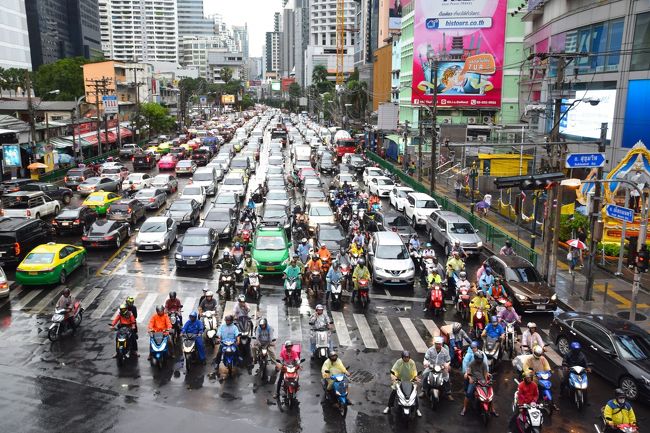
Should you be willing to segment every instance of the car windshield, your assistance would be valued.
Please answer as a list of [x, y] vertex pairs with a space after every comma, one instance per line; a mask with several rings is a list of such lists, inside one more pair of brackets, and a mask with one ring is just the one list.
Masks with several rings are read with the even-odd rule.
[[451, 223], [449, 229], [450, 233], [461, 234], [468, 234], [473, 233], [475, 232], [473, 227], [468, 223]]
[[208, 221], [222, 221], [226, 222], [230, 220], [230, 215], [226, 212], [211, 212], [206, 215], [205, 220]]
[[312, 216], [332, 216], [333, 214], [332, 210], [327, 206], [314, 206], [310, 208], [309, 215]]
[[619, 334], [615, 336], [614, 341], [619, 353], [620, 353], [622, 358], [633, 361], [640, 361], [647, 360], [650, 356], [650, 341], [642, 336], [638, 335], [624, 334]]
[[135, 198], [147, 198], [154, 197], [155, 195], [155, 190], [150, 190], [144, 189], [146, 190], [142, 190], [137, 193], [136, 192]]
[[115, 203], [110, 206], [110, 211], [113, 212], [127, 212], [131, 206], [127, 203]]
[[166, 223], [162, 221], [145, 221], [142, 225], [140, 229], [141, 234], [142, 233], [146, 233], [165, 232], [166, 230]]
[[319, 233], [319, 240], [326, 241], [337, 241], [342, 239], [343, 237], [339, 231], [334, 229], [321, 229]]
[[381, 185], [392, 185], [394, 184], [392, 180], [388, 179], [384, 179], [378, 178], [377, 181], [378, 184]]
[[110, 224], [99, 224], [93, 225], [89, 231], [89, 235], [91, 236], [96, 235], [94, 236], [100, 235], [102, 236], [107, 233], [111, 232], [113, 228], [113, 224], [108, 223]]
[[77, 209], [66, 209], [61, 212], [57, 217], [58, 218], [78, 218], [79, 216], [80, 211]]
[[229, 177], [224, 180], [224, 184], [227, 185], [242, 185], [244, 180], [238, 177]]
[[87, 202], [96, 203], [103, 203], [105, 199], [106, 198], [102, 195], [97, 195], [99, 196], [89, 196], [86, 200]]
[[174, 202], [170, 207], [171, 212], [172, 211], [191, 211], [192, 207], [190, 202]]
[[155, 184], [166, 184], [169, 180], [170, 179], [166, 176], [164, 175], [162, 176], [157, 176], [153, 179], [152, 183]]
[[193, 178], [194, 181], [212, 181], [213, 179], [213, 173], [211, 172], [205, 172], [201, 173], [194, 173]]
[[182, 242], [182, 246], [197, 246], [210, 245], [210, 239], [208, 235], [186, 234]]
[[354, 182], [354, 178], [350, 175], [346, 175], [346, 176], [341, 175], [340, 178], [340, 182], [341, 184], [345, 182], [352, 183]]
[[281, 217], [286, 216], [286, 211], [282, 208], [266, 208], [262, 217], [266, 219], [271, 218], [277, 218]]
[[193, 164], [191, 162], [186, 160], [181, 160], [183, 161], [178, 162], [177, 167], [189, 167]]
[[236, 199], [231, 195], [218, 195], [214, 202], [218, 204], [234, 204], [236, 203]]
[[526, 283], [532, 283], [541, 282], [540, 276], [532, 266], [524, 266], [522, 267], [512, 267], [506, 268], [506, 279], [509, 281], [516, 281]]
[[283, 250], [287, 248], [287, 247], [283, 238], [278, 236], [260, 236], [256, 238], [255, 248], [259, 250]]
[[94, 185], [98, 184], [101, 179], [102, 178], [94, 177], [92, 178], [87, 179], [81, 184], [84, 185]]
[[416, 207], [418, 208], [433, 209], [438, 208], [438, 207], [437, 203], [433, 200], [417, 200], [416, 203]]
[[197, 187], [187, 186], [183, 191], [183, 195], [202, 195], [202, 189], [201, 187]]
[[271, 191], [266, 195], [266, 199], [269, 200], [286, 200], [287, 196], [286, 192], [282, 191]]
[[394, 259], [401, 260], [409, 258], [409, 254], [405, 246], [403, 244], [399, 245], [378, 245], [375, 257], [379, 259]]
[[232, 167], [237, 168], [246, 168], [248, 167], [248, 163], [247, 160], [238, 160], [234, 159], [236, 160], [232, 160], [231, 165]]
[[25, 259], [23, 263], [33, 265], [45, 264], [49, 264], [53, 262], [54, 257], [54, 253], [30, 253]]

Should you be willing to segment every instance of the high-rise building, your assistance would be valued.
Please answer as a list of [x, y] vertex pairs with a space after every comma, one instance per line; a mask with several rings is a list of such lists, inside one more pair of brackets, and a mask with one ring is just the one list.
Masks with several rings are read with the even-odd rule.
[[22, 68], [31, 70], [32, 68], [26, 11], [24, 2], [18, 1], [13, 2], [0, 2], [0, 16], [5, 18], [4, 27], [2, 32], [0, 32], [0, 67], [7, 68]]
[[282, 16], [281, 50], [281, 73], [282, 77], [287, 77], [295, 74], [294, 67], [295, 69], [295, 11], [291, 8], [284, 8]]
[[177, 0], [99, 0], [102, 48], [105, 56], [114, 60], [129, 61], [151, 61], [178, 62], [178, 39]]
[[101, 48], [100, 25], [97, 0], [25, 0], [32, 66], [36, 69], [42, 64], [52, 63], [62, 58], [80, 56], [90, 58], [101, 54]]
[[237, 26], [233, 25], [232, 27], [233, 37], [237, 43], [238, 49], [243, 55], [244, 59], [248, 59], [249, 55], [249, 39], [248, 32], [247, 23], [242, 26]]
[[305, 55], [309, 41], [309, 0], [294, 0], [294, 60], [295, 78], [297, 83], [304, 87], [306, 86], [305, 77]]
[[179, 61], [182, 66], [189, 68], [194, 68], [198, 70], [198, 76], [207, 79], [209, 78], [208, 57], [208, 51], [214, 49], [228, 47], [224, 40], [217, 36], [184, 36], [179, 44]]
[[265, 78], [279, 78], [281, 71], [281, 35], [280, 28], [281, 14], [278, 12], [274, 13], [273, 30], [272, 32], [266, 32], [265, 57]]
[[203, 0], [177, 0], [178, 28], [178, 34], [179, 40], [185, 36], [193, 36], [210, 35], [214, 34], [214, 25], [212, 20], [205, 17], [204, 13]]

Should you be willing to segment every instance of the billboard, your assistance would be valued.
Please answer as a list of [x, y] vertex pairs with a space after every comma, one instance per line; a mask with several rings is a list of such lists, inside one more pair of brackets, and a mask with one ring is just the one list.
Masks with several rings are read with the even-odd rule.
[[277, 81], [273, 81], [271, 84], [271, 90], [274, 91], [280, 91], [281, 89], [281, 82]]
[[390, 0], [389, 5], [390, 3], [389, 14], [389, 30], [400, 30], [401, 28], [402, 15], [403, 11], [404, 1], [396, 0]]
[[283, 92], [287, 92], [289, 90], [289, 86], [293, 83], [295, 83], [295, 79], [293, 78], [282, 78], [281, 81], [281, 89]]
[[21, 154], [19, 145], [8, 145], [6, 144], [2, 146], [3, 157], [4, 167], [21, 167], [22, 163]]
[[623, 134], [622, 147], [627, 148], [633, 147], [638, 141], [642, 141], [647, 147], [650, 146], [650, 128], [647, 127], [650, 123], [650, 113], [647, 108], [650, 97], [650, 80], [630, 80], [628, 86], [628, 91]]
[[475, 108], [500, 107], [501, 101], [507, 0], [464, 0], [462, 1], [420, 1], [415, 4], [415, 17], [412, 98], [412, 104], [431, 104], [434, 92], [434, 82], [437, 75], [437, 106], [442, 107], [471, 107]]
[[235, 96], [233, 95], [222, 95], [221, 97], [221, 101], [222, 105], [235, 104]]
[[[562, 110], [563, 115], [559, 127], [560, 133], [567, 135], [584, 138], [599, 139], [601, 130], [601, 123], [608, 123], [607, 139], [611, 139], [613, 128], [613, 124], [616, 96], [616, 89], [608, 90], [577, 90], [575, 94], [575, 99], [563, 99]], [[598, 105], [594, 106], [583, 99], [599, 100]], [[582, 100], [582, 102], [575, 102]]]

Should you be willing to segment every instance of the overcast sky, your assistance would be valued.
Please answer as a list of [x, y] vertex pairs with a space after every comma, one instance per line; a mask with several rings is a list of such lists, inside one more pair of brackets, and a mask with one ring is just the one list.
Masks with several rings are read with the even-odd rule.
[[228, 1], [220, 0], [204, 0], [204, 12], [206, 15], [221, 14], [228, 25], [242, 25], [248, 22], [249, 44], [249, 55], [253, 57], [258, 57], [262, 55], [262, 46], [265, 42], [265, 32], [273, 30], [273, 16], [274, 12], [281, 12], [282, 6], [282, 0], [232, 0]]

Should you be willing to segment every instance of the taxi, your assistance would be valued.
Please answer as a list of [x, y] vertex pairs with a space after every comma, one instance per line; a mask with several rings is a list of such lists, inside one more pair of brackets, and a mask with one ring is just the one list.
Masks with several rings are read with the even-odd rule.
[[107, 211], [111, 204], [122, 199], [122, 196], [112, 192], [101, 191], [92, 193], [83, 201], [82, 205], [90, 208], [94, 210], [99, 215], [106, 215]]
[[265, 274], [278, 275], [282, 274], [289, 262], [289, 251], [291, 244], [287, 237], [284, 228], [268, 223], [258, 227], [254, 237], [252, 249], [252, 257], [256, 263], [260, 274]]
[[34, 285], [65, 284], [69, 275], [75, 270], [86, 263], [87, 250], [82, 247], [66, 244], [59, 244], [51, 242], [37, 246], [26, 256], [16, 269], [16, 281], [24, 285]]
[[162, 143], [161, 143], [157, 146], [158, 150], [158, 151], [161, 155], [165, 155], [168, 154], [172, 146], [172, 143], [170, 142], [164, 142]]

